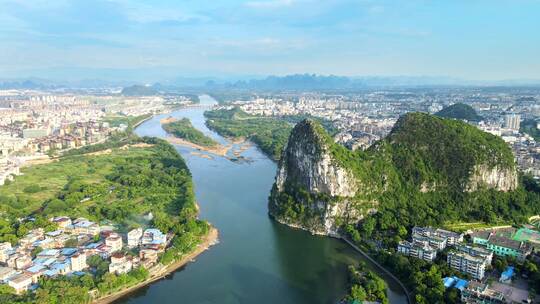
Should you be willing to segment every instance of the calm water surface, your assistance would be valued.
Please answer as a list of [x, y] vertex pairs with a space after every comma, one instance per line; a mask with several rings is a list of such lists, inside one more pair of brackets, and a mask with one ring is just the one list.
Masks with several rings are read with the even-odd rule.
[[[319, 237], [275, 223], [267, 216], [267, 200], [276, 172], [276, 165], [254, 146], [242, 154], [252, 162], [236, 163], [221, 157], [208, 159], [193, 155], [191, 149], [177, 146], [192, 172], [197, 200], [200, 206], [200, 217], [212, 223], [220, 231], [220, 243], [199, 256], [195, 263], [191, 263], [165, 278], [120, 299], [115, 303], [160, 303], [187, 303], [191, 304], [208, 303], [335, 303], [345, 294], [347, 286], [347, 266], [364, 259], [342, 242], [331, 238]], [[181, 109], [170, 114], [159, 115], [139, 126], [135, 132], [141, 136], [166, 137], [159, 120], [169, 116], [190, 118], [195, 127], [221, 142], [226, 141], [204, 125], [203, 108]], [[405, 303], [405, 298], [396, 286], [391, 286], [388, 292], [392, 303]], [[201, 104], [214, 104], [215, 100], [207, 96], [201, 96]]]

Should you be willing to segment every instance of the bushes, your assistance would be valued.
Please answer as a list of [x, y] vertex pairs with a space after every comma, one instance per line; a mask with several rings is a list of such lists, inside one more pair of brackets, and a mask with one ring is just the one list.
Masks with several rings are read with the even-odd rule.
[[361, 264], [357, 267], [351, 266], [348, 267], [349, 275], [349, 281], [351, 285], [349, 292], [346, 299], [350, 301], [371, 301], [386, 304], [388, 300], [386, 291], [387, 287], [383, 279], [378, 276], [373, 272], [367, 269], [364, 264]]
[[28, 193], [37, 193], [41, 191], [43, 189], [38, 185], [29, 185], [23, 189], [23, 192]]

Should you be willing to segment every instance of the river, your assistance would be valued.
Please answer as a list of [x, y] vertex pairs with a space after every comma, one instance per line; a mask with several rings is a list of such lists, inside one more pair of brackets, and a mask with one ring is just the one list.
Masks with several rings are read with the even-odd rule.
[[[347, 266], [365, 259], [340, 240], [317, 236], [281, 225], [271, 220], [267, 214], [267, 200], [276, 172], [276, 164], [253, 146], [241, 154], [252, 161], [248, 162], [233, 162], [223, 157], [205, 158], [191, 154], [192, 149], [180, 146], [175, 146], [186, 161], [192, 173], [197, 201], [200, 206], [200, 217], [214, 225], [220, 231], [220, 243], [199, 256], [195, 262], [189, 264], [163, 279], [123, 297], [115, 302], [132, 304], [145, 303], [186, 303], [190, 304], [209, 303], [229, 304], [238, 303], [296, 303], [335, 303], [347, 292]], [[166, 137], [159, 121], [168, 116], [189, 118], [195, 127], [222, 143], [227, 141], [204, 125], [204, 108], [190, 108], [175, 111], [169, 114], [158, 115], [136, 127], [136, 133], [141, 136]], [[406, 303], [405, 296], [395, 284], [389, 284], [390, 303]], [[203, 105], [216, 104], [211, 97], [205, 95], [200, 98]]]

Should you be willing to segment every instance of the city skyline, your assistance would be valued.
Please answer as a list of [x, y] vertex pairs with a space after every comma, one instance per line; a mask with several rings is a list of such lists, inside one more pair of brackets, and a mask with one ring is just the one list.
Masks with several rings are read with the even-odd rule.
[[536, 54], [540, 53], [540, 40], [536, 31], [540, 24], [535, 12], [540, 10], [540, 2], [531, 0], [513, 1], [455, 1], [448, 3], [429, 1], [400, 1], [399, 5], [389, 1], [360, 1], [340, 0], [324, 2], [305, 0], [216, 1], [211, 3], [160, 1], [103, 0], [86, 3], [59, 0], [52, 3], [44, 1], [0, 0], [0, 38], [4, 41], [0, 47], [0, 79], [40, 77], [66, 80], [92, 78], [115, 80], [136, 78], [141, 81], [161, 81], [181, 76], [202, 77], [238, 77], [310, 73], [352, 76], [438, 76], [469, 80], [512, 80], [540, 79], [540, 63]]

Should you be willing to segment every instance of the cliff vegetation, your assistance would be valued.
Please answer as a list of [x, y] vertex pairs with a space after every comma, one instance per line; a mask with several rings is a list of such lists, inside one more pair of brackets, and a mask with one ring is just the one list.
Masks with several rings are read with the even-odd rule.
[[410, 113], [400, 118], [393, 130], [386, 138], [365, 151], [351, 151], [336, 143], [317, 122], [309, 121], [300, 122], [292, 132], [280, 163], [275, 184], [270, 195], [269, 206], [270, 213], [279, 221], [304, 228], [315, 233], [333, 234], [349, 225], [359, 231], [359, 235], [369, 236], [376, 229], [400, 238], [399, 232], [416, 225], [440, 225], [447, 222], [480, 221], [489, 223], [510, 222], [522, 222], [526, 217], [540, 212], [540, 199], [538, 194], [523, 187], [519, 180], [511, 149], [499, 138], [484, 132], [464, 122], [420, 113]]

